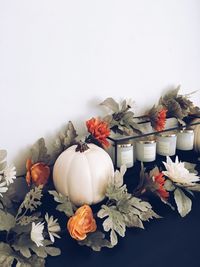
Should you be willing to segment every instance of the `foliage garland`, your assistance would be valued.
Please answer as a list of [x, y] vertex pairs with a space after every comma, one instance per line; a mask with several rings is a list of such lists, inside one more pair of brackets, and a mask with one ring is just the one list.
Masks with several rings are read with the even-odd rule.
[[[144, 222], [154, 218], [161, 218], [154, 212], [150, 203], [142, 199], [143, 195], [150, 192], [174, 210], [176, 209], [170, 201], [172, 195], [179, 213], [184, 218], [190, 211], [193, 204], [189, 195], [193, 195], [193, 191], [200, 191], [199, 178], [193, 164], [180, 162], [177, 157], [175, 163], [168, 157], [164, 163], [165, 171], [156, 167], [148, 172], [141, 163], [140, 182], [132, 194], [128, 192], [127, 187], [123, 180], [126, 169], [123, 165], [121, 169], [116, 171], [105, 192], [106, 200], [101, 206], [97, 213], [93, 214], [92, 208], [87, 205], [76, 207], [68, 197], [62, 195], [54, 190], [47, 191], [57, 204], [57, 210], [64, 213], [68, 219], [67, 229], [63, 232], [66, 234], [68, 229], [71, 236], [77, 240], [79, 244], [89, 246], [95, 251], [99, 251], [104, 247], [113, 248], [118, 242], [118, 236], [125, 237], [126, 227], [135, 227], [144, 228]], [[26, 161], [27, 172], [25, 176], [29, 189], [22, 202], [17, 199], [13, 185], [14, 181], [17, 177], [15, 167], [6, 163], [7, 152], [0, 149], [0, 265], [4, 267], [16, 265], [18, 267], [40, 267], [45, 266], [45, 259], [48, 255], [57, 257], [61, 253], [60, 249], [53, 246], [56, 238], [60, 238], [59, 233], [61, 229], [57, 219], [47, 213], [43, 215], [38, 209], [42, 204], [42, 197], [47, 187], [51, 170], [56, 159], [63, 151], [72, 145], [77, 143], [78, 135], [71, 121], [64, 131], [60, 133], [54, 144], [54, 153], [49, 155], [43, 138], [39, 139], [37, 143], [31, 148], [31, 158]], [[142, 116], [135, 118], [132, 110], [133, 104], [130, 100], [125, 100], [120, 104], [111, 98], [107, 98], [102, 104], [112, 111], [104, 119], [94, 118], [86, 122], [89, 134], [86, 138], [86, 142], [92, 142], [104, 148], [108, 147], [109, 143], [106, 139], [109, 135], [111, 130], [125, 134], [141, 133], [142, 131], [136, 119], [148, 119], [155, 130], [159, 131], [164, 129], [166, 117], [176, 117], [181, 125], [185, 124], [183, 120], [189, 116], [200, 116], [200, 109], [189, 100], [189, 95], [179, 95], [179, 87], [160, 98], [159, 104], [151, 109]], [[76, 223], [81, 219], [89, 222], [85, 230], [84, 225], [78, 228]], [[102, 222], [102, 229], [97, 229], [96, 218]]]

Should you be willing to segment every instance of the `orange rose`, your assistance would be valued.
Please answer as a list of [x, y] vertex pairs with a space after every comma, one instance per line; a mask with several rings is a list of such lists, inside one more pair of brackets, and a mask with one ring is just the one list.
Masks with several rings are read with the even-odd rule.
[[86, 205], [81, 206], [83, 207], [78, 208], [74, 215], [68, 220], [67, 227], [71, 237], [77, 240], [83, 240], [87, 237], [87, 233], [96, 231], [97, 225], [96, 227], [96, 222], [93, 216], [92, 210], [91, 210], [90, 206]]
[[41, 185], [45, 185], [47, 183], [50, 173], [50, 168], [45, 163], [41, 163], [43, 162], [33, 164], [31, 160], [29, 158], [26, 163], [26, 170], [27, 168], [26, 179], [27, 183], [30, 187], [31, 182], [33, 183], [37, 186]]
[[109, 127], [107, 123], [97, 118], [93, 118], [87, 121], [86, 120], [86, 125], [88, 129], [88, 132], [101, 144], [105, 147], [109, 147], [110, 144], [109, 143], [106, 138], [110, 135], [110, 131]]

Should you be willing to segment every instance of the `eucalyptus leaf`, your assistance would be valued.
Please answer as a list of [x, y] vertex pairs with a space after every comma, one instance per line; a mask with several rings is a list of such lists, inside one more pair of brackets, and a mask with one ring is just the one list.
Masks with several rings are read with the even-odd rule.
[[9, 213], [6, 212], [2, 210], [0, 210], [0, 231], [7, 231], [7, 232], [14, 227], [16, 222], [15, 223], [15, 219], [14, 216]]
[[181, 216], [184, 217], [191, 211], [192, 203], [191, 199], [187, 197], [181, 189], [177, 188], [174, 192], [174, 198], [177, 205], [178, 211]]

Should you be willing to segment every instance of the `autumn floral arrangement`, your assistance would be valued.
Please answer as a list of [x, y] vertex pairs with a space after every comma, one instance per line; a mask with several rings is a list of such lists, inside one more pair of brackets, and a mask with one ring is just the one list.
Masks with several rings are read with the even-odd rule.
[[[92, 118], [86, 122], [86, 127], [89, 133], [83, 141], [78, 141], [78, 135], [72, 123], [68, 123], [66, 127], [55, 140], [53, 153], [49, 154], [43, 137], [31, 149], [30, 156], [26, 162], [26, 174], [21, 177], [27, 182], [27, 192], [22, 200], [16, 197], [14, 182], [18, 178], [15, 167], [8, 164], [6, 160], [7, 154], [5, 150], [0, 150], [0, 266], [36, 267], [45, 266], [45, 259], [48, 255], [57, 257], [61, 253], [60, 249], [54, 246], [55, 239], [68, 234], [80, 244], [90, 247], [95, 251], [99, 251], [104, 247], [113, 248], [118, 242], [118, 237], [125, 237], [126, 228], [133, 227], [144, 228], [144, 222], [161, 217], [153, 209], [152, 205], [147, 200], [149, 195], [153, 194], [163, 202], [179, 212], [182, 217], [186, 216], [191, 210], [192, 202], [189, 195], [193, 195], [193, 191], [200, 191], [199, 177], [195, 169], [195, 165], [179, 161], [178, 156], [174, 163], [168, 156], [162, 167], [158, 166], [148, 172], [141, 162], [140, 180], [134, 191], [130, 193], [124, 181], [124, 176], [126, 172], [126, 166], [121, 166], [120, 170], [113, 171], [113, 167], [104, 152], [110, 145], [107, 139], [112, 131], [128, 135], [136, 133], [141, 135], [142, 131], [138, 119], [148, 119], [155, 131], [162, 131], [165, 126], [166, 118], [172, 116], [177, 118], [183, 126], [184, 118], [190, 115], [199, 115], [199, 108], [194, 106], [187, 96], [179, 95], [179, 88], [168, 93], [160, 99], [159, 104], [155, 106], [144, 115], [136, 118], [132, 110], [133, 102], [125, 100], [119, 104], [113, 98], [108, 98], [101, 104], [109, 108], [111, 112], [103, 118]], [[72, 191], [68, 194], [62, 194], [58, 188], [57, 180], [54, 181], [55, 188], [48, 188], [52, 183], [51, 177], [55, 176], [55, 167], [58, 161], [68, 157], [70, 173], [74, 160], [79, 157], [83, 160], [83, 155], [93, 162], [92, 158], [95, 153], [99, 153], [97, 160], [100, 167], [104, 156], [107, 161], [107, 173], [109, 179], [104, 180], [104, 186], [98, 192], [98, 201], [94, 199], [84, 202], [86, 196], [82, 195], [82, 200], [72, 201]], [[43, 208], [43, 194], [48, 195], [56, 204], [56, 209], [65, 215], [66, 221], [65, 228], [61, 229], [58, 219]], [[98, 202], [98, 205], [91, 205]], [[84, 170], [81, 175], [84, 176]]]

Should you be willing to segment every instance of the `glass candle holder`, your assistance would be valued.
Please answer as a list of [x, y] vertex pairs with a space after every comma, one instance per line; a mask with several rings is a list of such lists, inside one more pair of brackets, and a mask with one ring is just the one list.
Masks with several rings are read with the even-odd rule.
[[182, 129], [184, 130], [180, 130], [177, 135], [177, 149], [186, 151], [191, 150], [193, 149], [194, 143], [194, 133], [193, 129]]
[[120, 168], [122, 164], [123, 165], [126, 165], [127, 168], [133, 167], [134, 163], [134, 147], [132, 143], [124, 143], [120, 144], [117, 144], [117, 167]]
[[164, 156], [171, 156], [175, 155], [176, 151], [176, 146], [177, 138], [176, 134], [172, 134], [162, 133], [157, 135], [157, 154]]
[[154, 140], [150, 141], [146, 140], [147, 141], [142, 140], [138, 140], [137, 142], [136, 140], [136, 154], [137, 160], [144, 162], [150, 162], [155, 161], [156, 157], [156, 141]]

